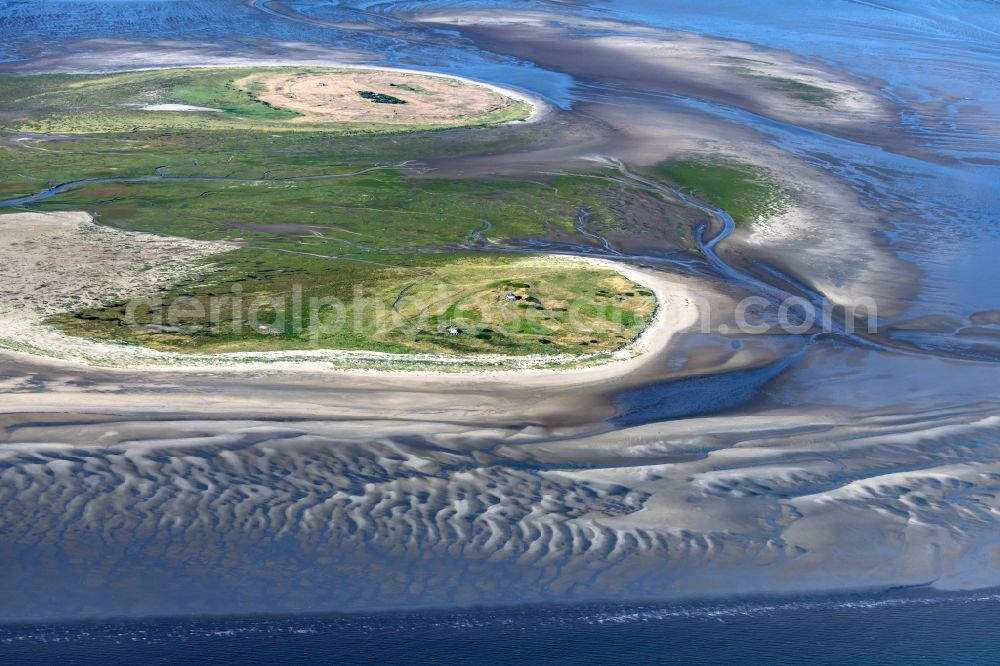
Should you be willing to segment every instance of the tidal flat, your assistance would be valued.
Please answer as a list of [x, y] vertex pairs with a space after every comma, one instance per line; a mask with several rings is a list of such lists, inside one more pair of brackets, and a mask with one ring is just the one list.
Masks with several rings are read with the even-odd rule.
[[[892, 13], [871, 5], [749, 8], [692, 3], [534, 3], [531, 11], [489, 3], [371, 3], [222, 2], [81, 4], [52, 30], [50, 7], [2, 4], [21, 28], [0, 27], [6, 57], [0, 102], [0, 216], [87, 213], [108, 234], [156, 235], [165, 243], [226, 244], [225, 252], [183, 259], [197, 274], [168, 276], [141, 299], [141, 334], [122, 326], [122, 301], [80, 303], [43, 322], [80, 342], [191, 354], [264, 353], [282, 344], [299, 362], [129, 368], [8, 349], [0, 352], [0, 542], [2, 619], [298, 612], [688, 599], [883, 590], [909, 586], [968, 590], [1000, 584], [998, 429], [996, 250], [997, 117], [995, 36], [982, 29], [981, 3], [913, 3]], [[338, 131], [242, 94], [232, 112], [83, 109], [75, 121], [64, 86], [79, 78], [173, 76], [161, 72], [111, 75], [129, 62], [160, 68], [341, 68], [359, 64], [464, 76], [544, 102], [547, 112], [533, 121]], [[327, 349], [410, 355], [409, 373], [385, 362], [341, 370], [266, 327], [239, 339], [191, 316], [173, 330], [151, 319], [154, 302], [227, 292], [277, 296], [299, 275], [335, 295], [363, 286], [391, 307], [428, 273], [448, 284], [428, 336], [328, 338]], [[558, 322], [501, 330], [457, 297], [468, 289], [551, 318], [576, 289], [597, 336]], [[508, 366], [444, 373], [422, 355], [578, 355], [583, 341], [602, 355], [598, 364]], [[63, 91], [33, 102], [23, 85], [36, 75]], [[186, 94], [149, 101], [222, 109], [209, 96]], [[356, 100], [377, 104], [419, 93], [400, 87]], [[871, 300], [871, 318], [838, 317]], [[570, 256], [614, 263], [565, 268]]]

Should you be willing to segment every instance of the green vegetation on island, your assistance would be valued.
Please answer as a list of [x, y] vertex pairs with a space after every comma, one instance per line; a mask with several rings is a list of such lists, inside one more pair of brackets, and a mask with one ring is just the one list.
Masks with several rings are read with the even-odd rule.
[[773, 65], [774, 63], [746, 58], [729, 56], [726, 60], [735, 63], [727, 68], [740, 75], [760, 82], [772, 89], [780, 92], [795, 100], [816, 106], [828, 108], [840, 99], [841, 93], [835, 90], [813, 84], [797, 79], [769, 74], [761, 71], [755, 67]]
[[762, 223], [789, 210], [790, 199], [766, 169], [722, 157], [714, 160], [681, 159], [665, 162], [651, 169], [653, 175], [729, 213], [739, 227]]
[[373, 267], [355, 263], [342, 264], [317, 257], [237, 251], [216, 261], [216, 272], [138, 301], [109, 305], [51, 317], [50, 322], [74, 335], [139, 343], [160, 350], [190, 352], [269, 351], [322, 348], [400, 353], [427, 352], [458, 354], [579, 354], [611, 351], [629, 342], [649, 320], [655, 303], [652, 294], [614, 272], [563, 259], [463, 254], [432, 255], [408, 265]]
[[[100, 224], [126, 230], [232, 243], [233, 249], [205, 260], [210, 268], [128, 303], [114, 301], [51, 317], [48, 322], [73, 335], [187, 352], [268, 351], [319, 348], [405, 353], [586, 355], [607, 353], [633, 340], [648, 323], [657, 303], [652, 293], [614, 271], [578, 261], [525, 254], [538, 241], [600, 247], [596, 236], [622, 227], [622, 212], [641, 194], [609, 178], [614, 171], [515, 178], [440, 178], [411, 169], [408, 161], [422, 157], [498, 151], [533, 142], [535, 127], [367, 134], [276, 129], [286, 111], [264, 105], [255, 89], [236, 93], [233, 73], [207, 69], [211, 86], [198, 70], [138, 72], [124, 79], [95, 76], [0, 77], [0, 198], [14, 198], [80, 179], [89, 181], [29, 206], [33, 211], [88, 210]], [[26, 128], [57, 118], [62, 126], [119, 126], [126, 114], [160, 114], [128, 109], [95, 110], [149, 86], [155, 76], [173, 92], [157, 100], [231, 111], [164, 113], [171, 127], [63, 134], [24, 133]], [[43, 78], [32, 104], [8, 101], [30, 97], [25, 80]]]
[[[540, 264], [504, 250], [518, 239], [572, 235], [582, 206], [589, 210], [595, 226], [614, 224], [617, 189], [585, 176], [553, 176], [531, 181], [497, 179], [471, 180], [412, 178], [399, 169], [382, 169], [356, 175], [330, 170], [332, 178], [306, 181], [190, 182], [178, 179], [134, 184], [91, 184], [33, 205], [36, 210], [92, 210], [100, 223], [128, 230], [240, 243], [240, 249], [211, 259], [217, 269], [195, 284], [182, 283], [153, 296], [166, 313], [178, 299], [195, 299], [206, 307], [201, 321], [183, 319], [182, 327], [144, 327], [152, 319], [140, 318], [140, 329], [122, 328], [123, 303], [53, 318], [64, 330], [90, 337], [140, 341], [156, 348], [198, 351], [227, 351], [320, 347], [390, 351], [473, 351], [511, 354], [608, 352], [637, 336], [655, 305], [651, 294], [610, 271], [576, 263]], [[307, 312], [296, 329], [291, 312], [276, 332], [271, 321], [264, 326], [210, 327], [206, 305], [213, 297], [230, 296], [235, 285], [246, 302], [301, 293], [300, 306], [308, 311], [310, 299], [335, 299], [343, 303], [351, 325], [339, 328], [311, 326]], [[390, 311], [403, 288], [408, 305], [424, 304], [401, 322], [377, 322], [374, 315]], [[464, 299], [494, 301], [493, 308], [454, 306]], [[505, 299], [520, 282], [533, 286], [512, 303]], [[467, 313], [478, 309], [475, 326], [470, 326]], [[507, 292], [497, 283], [500, 279], [513, 281]], [[428, 321], [414, 329], [413, 324], [426, 315]], [[231, 312], [221, 319], [231, 323]]]
[[[351, 118], [340, 122], [301, 113], [264, 99], [269, 79], [334, 75], [351, 70], [311, 67], [189, 68], [82, 75], [68, 74], [0, 75], [0, 125], [23, 132], [94, 134], [151, 131], [207, 130], [249, 130], [257, 132], [286, 131], [360, 133], [398, 132], [456, 127], [493, 126], [530, 117], [531, 106], [523, 101], [508, 99], [502, 104], [446, 123], [441, 120], [396, 124]], [[165, 105], [187, 106], [187, 110], [169, 109]], [[367, 90], [380, 99], [390, 96]], [[455, 84], [456, 91], [470, 84]]]
[[[332, 122], [272, 103], [294, 83], [321, 100], [346, 83], [316, 68], [220, 68], [165, 70], [102, 75], [0, 76], [0, 199], [23, 197], [72, 181], [75, 185], [25, 207], [37, 211], [89, 211], [99, 224], [125, 230], [231, 243], [232, 250], [204, 260], [210, 268], [128, 303], [114, 302], [53, 316], [48, 322], [74, 335], [185, 352], [271, 351], [315, 348], [415, 353], [533, 355], [606, 354], [634, 339], [649, 322], [656, 306], [654, 295], [611, 270], [582, 262], [531, 256], [547, 248], [570, 254], [614, 248], [643, 250], [643, 243], [662, 243], [679, 250], [692, 247], [687, 225], [697, 224], [696, 215], [606, 166], [573, 173], [476, 178], [443, 177], [425, 168], [425, 159], [505, 153], [546, 140], [546, 125], [502, 126], [505, 120], [523, 119], [531, 110], [520, 101], [452, 127], [403, 123], [395, 126]], [[791, 199], [767, 169], [724, 156], [674, 158], [644, 172], [728, 212], [740, 227], [761, 224], [790, 210]], [[450, 79], [394, 78], [383, 73], [377, 88], [345, 88], [356, 104], [415, 100], [382, 113], [413, 113], [428, 99], [439, 105], [464, 84]], [[733, 66], [766, 66], [749, 60]], [[183, 104], [183, 111], [155, 110]], [[379, 89], [406, 92], [398, 98]]]

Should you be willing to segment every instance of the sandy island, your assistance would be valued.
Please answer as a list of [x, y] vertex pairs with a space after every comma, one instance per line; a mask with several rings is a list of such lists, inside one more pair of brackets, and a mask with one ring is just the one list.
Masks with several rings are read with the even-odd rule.
[[[382, 70], [339, 70], [330, 72], [253, 74], [236, 81], [235, 85], [242, 89], [264, 88], [258, 98], [275, 107], [301, 113], [296, 122], [367, 122], [405, 125], [432, 124], [463, 124], [470, 119], [501, 111], [518, 102], [495, 90], [467, 81], [407, 72]], [[377, 102], [362, 95], [376, 96]]]
[[552, 260], [581, 262], [613, 270], [653, 292], [658, 304], [651, 323], [636, 340], [611, 354], [512, 356], [499, 355], [453, 356], [441, 354], [404, 354], [326, 349], [267, 352], [242, 352], [211, 354], [183, 354], [69, 336], [44, 323], [47, 316], [109, 301], [147, 295], [152, 289], [212, 268], [194, 261], [234, 249], [231, 243], [201, 241], [117, 230], [95, 224], [89, 213], [81, 212], [27, 213], [0, 214], [0, 316], [5, 322], [0, 334], [0, 348], [85, 364], [126, 369], [238, 369], [341, 370], [427, 372], [481, 372], [488, 376], [513, 372], [551, 373], [553, 368], [602, 377], [619, 376], [632, 371], [641, 357], [664, 348], [674, 334], [696, 323], [698, 314], [685, 286], [664, 274], [602, 259], [554, 256]]
[[[507, 122], [529, 124], [539, 122], [552, 112], [553, 107], [539, 95], [459, 75], [411, 69], [358, 64], [322, 59], [267, 59], [215, 58], [212, 64], [197, 62], [167, 66], [129, 67], [121, 63], [110, 69], [102, 66], [59, 68], [50, 70], [74, 74], [115, 73], [193, 69], [300, 67], [304, 65], [327, 69], [303, 73], [255, 73], [241, 79], [240, 84], [263, 89], [258, 98], [278, 108], [296, 111], [304, 116], [295, 122], [358, 122], [388, 124], [428, 124], [461, 126], [470, 118], [478, 118], [522, 104], [527, 105], [527, 114], [522, 118], [513, 118]], [[141, 110], [155, 112], [218, 112], [222, 109], [162, 101], [141, 105]], [[401, 99], [407, 104], [378, 104], [357, 95], [360, 90], [380, 93]]]

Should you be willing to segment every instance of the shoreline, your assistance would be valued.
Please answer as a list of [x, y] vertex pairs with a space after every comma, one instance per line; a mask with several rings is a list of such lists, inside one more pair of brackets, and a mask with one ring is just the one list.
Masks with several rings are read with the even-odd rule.
[[[500, 355], [450, 356], [439, 354], [399, 354], [354, 350], [316, 349], [263, 352], [234, 352], [219, 354], [187, 354], [159, 351], [143, 347], [68, 336], [38, 321], [39, 313], [17, 317], [18, 306], [11, 307], [12, 326], [21, 325], [21, 330], [0, 338], [0, 350], [89, 367], [122, 370], [193, 372], [209, 370], [225, 372], [302, 371], [400, 376], [448, 376], [509, 378], [528, 374], [540, 376], [593, 373], [601, 377], [619, 376], [632, 370], [636, 361], [650, 357], [664, 348], [675, 334], [697, 321], [699, 315], [685, 286], [661, 273], [610, 260], [587, 257], [542, 254], [533, 256], [567, 262], [575, 262], [613, 271], [653, 292], [656, 303], [650, 322], [632, 341], [616, 350], [589, 355], [515, 356]], [[81, 211], [58, 213], [9, 213], [0, 217], [38, 217], [37, 221], [53, 219], [91, 229], [122, 233], [96, 225], [92, 215]], [[15, 224], [31, 224], [30, 220], [10, 220]], [[171, 239], [184, 245], [188, 239]], [[137, 240], [145, 235], [131, 235]]]
[[0, 629], [22, 628], [35, 623], [56, 624], [98, 623], [121, 621], [137, 624], [160, 621], [195, 622], [206, 620], [251, 620], [269, 618], [312, 621], [317, 618], [343, 619], [355, 617], [367, 620], [392, 620], [402, 616], [426, 614], [437, 616], [490, 614], [583, 612], [608, 615], [605, 621], [620, 624], [677, 618], [733, 616], [748, 615], [756, 611], [762, 614], [781, 610], [804, 611], [834, 608], [848, 610], [870, 610], [889, 607], [925, 606], [955, 602], [1000, 602], [1000, 587], [988, 583], [975, 587], [897, 586], [888, 587], [875, 585], [828, 588], [820, 586], [726, 596], [715, 591], [701, 594], [655, 597], [636, 597], [611, 601], [600, 597], [554, 602], [501, 603], [490, 605], [453, 604], [365, 606], [349, 610], [320, 610], [305, 614], [292, 611], [271, 613], [205, 614], [142, 614], [122, 618], [112, 615], [55, 616], [33, 618], [29, 621], [0, 618]]

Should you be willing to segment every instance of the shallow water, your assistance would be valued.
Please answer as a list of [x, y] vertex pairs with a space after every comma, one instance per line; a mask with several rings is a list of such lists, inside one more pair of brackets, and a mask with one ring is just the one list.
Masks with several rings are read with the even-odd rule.
[[[883, 81], [886, 93], [906, 102], [915, 113], [901, 117], [903, 129], [936, 154], [955, 159], [957, 163], [939, 165], [850, 146], [841, 151], [855, 175], [857, 189], [870, 191], [878, 205], [897, 201], [901, 212], [886, 216], [886, 234], [899, 251], [926, 272], [919, 300], [913, 306], [913, 315], [941, 312], [958, 315], [997, 307], [1000, 264], [995, 258], [1000, 245], [1000, 191], [996, 185], [1000, 180], [1000, 37], [996, 4], [987, 2], [841, 3], [837, 11], [819, 20], [815, 13], [797, 6], [795, 12], [783, 12], [780, 27], [804, 30], [800, 35], [762, 30], [760, 16], [743, 16], [738, 24], [722, 32], [735, 37], [775, 44], [798, 53], [819, 57], [863, 77]], [[835, 141], [797, 149], [836, 153]], [[693, 27], [699, 20], [697, 16], [680, 17], [678, 26]], [[858, 164], [873, 167], [877, 173], [858, 174]], [[708, 16], [700, 18], [703, 27], [712, 22]], [[812, 2], [814, 10], [829, 4]]]

